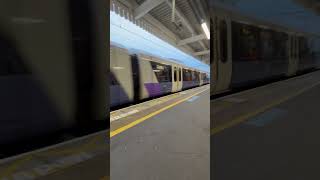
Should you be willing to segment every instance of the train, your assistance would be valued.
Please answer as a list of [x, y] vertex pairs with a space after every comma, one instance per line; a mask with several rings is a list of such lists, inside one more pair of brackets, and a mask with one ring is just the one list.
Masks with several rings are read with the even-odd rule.
[[288, 78], [314, 70], [320, 69], [320, 36], [316, 34], [299, 31], [288, 27], [282, 26], [255, 18], [247, 16], [241, 13], [221, 7], [213, 6], [211, 12], [211, 40], [210, 44], [211, 48], [211, 86], [210, 91], [211, 97], [213, 97], [234, 92], [238, 89], [245, 89], [248, 87], [255, 87], [259, 84], [264, 84]]
[[105, 85], [105, 75], [107, 64], [106, 58], [108, 54], [105, 48], [108, 41], [105, 34], [108, 30], [104, 23], [109, 19], [105, 14], [108, 10], [108, 3], [103, 1], [87, 0], [47, 1], [25, 1], [13, 0], [13, 1], [0, 1], [0, 133], [0, 158], [6, 157], [61, 142], [68, 138], [82, 136], [108, 128], [109, 116], [106, 112], [108, 101], [107, 87]]
[[145, 100], [158, 97], [169, 94], [204, 85], [209, 83], [209, 74], [205, 72], [179, 64], [138, 51], [130, 51], [127, 49], [118, 45], [114, 44], [110, 46], [110, 108], [116, 108], [139, 102]]

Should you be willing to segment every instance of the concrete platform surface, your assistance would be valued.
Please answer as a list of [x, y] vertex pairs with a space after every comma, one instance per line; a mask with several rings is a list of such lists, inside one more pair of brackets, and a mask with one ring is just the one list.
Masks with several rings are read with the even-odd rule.
[[[210, 100], [208, 86], [205, 91], [188, 98], [176, 105], [171, 107], [160, 113], [147, 119], [147, 120], [122, 132], [111, 138], [111, 146], [110, 150], [111, 162], [111, 167], [110, 178], [113, 180], [122, 180], [126, 179], [135, 180], [162, 180], [166, 179], [183, 180], [192, 180], [197, 179], [206, 180], [210, 179], [210, 159], [209, 155], [210, 151], [210, 126], [209, 115], [210, 111], [209, 106]], [[171, 103], [173, 105], [176, 101]]]
[[[249, 115], [240, 115], [240, 118], [236, 114], [233, 119], [243, 119], [232, 125], [225, 121], [226, 127], [222, 121], [220, 127], [224, 126], [224, 128], [214, 132], [211, 138], [211, 179], [216, 180], [233, 180], [237, 179], [252, 180], [288, 179], [289, 180], [312, 179], [320, 179], [319, 169], [320, 155], [320, 140], [319, 142], [320, 133], [319, 129], [320, 125], [319, 117], [320, 97], [320, 72], [315, 72], [310, 74], [283, 82], [275, 83], [268, 88], [267, 86], [248, 92], [242, 93], [240, 96], [234, 95], [233, 98], [246, 99], [246, 101], [232, 103], [238, 103], [238, 108], [233, 111], [245, 110]], [[236, 105], [230, 105], [224, 110], [218, 111], [227, 113], [232, 106], [236, 109]], [[267, 107], [257, 113], [249, 113], [251, 112], [257, 112], [261, 105]], [[220, 119], [216, 115], [215, 120]], [[257, 101], [255, 105], [253, 101]]]
[[84, 137], [78, 138], [45, 148], [23, 154], [13, 157], [0, 160], [0, 180], [16, 179], [23, 180], [42, 179], [49, 180], [53, 179], [66, 180], [74, 179], [81, 180], [96, 179], [98, 180], [109, 177], [109, 143], [107, 137], [109, 133], [107, 130], [99, 132]]

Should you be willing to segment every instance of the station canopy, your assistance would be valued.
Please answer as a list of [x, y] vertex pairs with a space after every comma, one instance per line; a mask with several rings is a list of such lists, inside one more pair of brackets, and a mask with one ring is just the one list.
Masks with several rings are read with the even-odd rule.
[[205, 72], [210, 73], [210, 66], [202, 62], [198, 59], [180, 50], [152, 34], [150, 33], [121, 16], [110, 10], [110, 38], [111, 44], [119, 45], [131, 51], [137, 52], [138, 51], [145, 54], [150, 55], [187, 66], [188, 67], [198, 69]]

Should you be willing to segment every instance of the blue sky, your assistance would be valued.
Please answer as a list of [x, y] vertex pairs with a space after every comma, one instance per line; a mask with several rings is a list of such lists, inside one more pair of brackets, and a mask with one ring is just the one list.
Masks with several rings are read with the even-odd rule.
[[210, 66], [201, 62], [197, 59], [189, 55], [169, 44], [150, 33], [137, 26], [124, 18], [111, 11], [110, 14], [110, 39], [111, 43], [114, 43], [122, 46], [132, 51], [140, 51], [145, 53], [172, 61], [207, 72], [210, 72]]

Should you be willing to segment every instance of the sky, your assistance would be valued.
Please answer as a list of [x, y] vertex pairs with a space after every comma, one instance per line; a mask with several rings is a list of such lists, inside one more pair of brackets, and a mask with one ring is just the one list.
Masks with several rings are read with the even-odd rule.
[[120, 45], [131, 51], [139, 51], [151, 55], [158, 57], [184, 65], [189, 67], [198, 69], [210, 73], [210, 66], [201, 62], [201, 61], [187, 54], [164, 41], [152, 34], [148, 32], [112, 11], [110, 11], [110, 39], [111, 43], [115, 44]]

